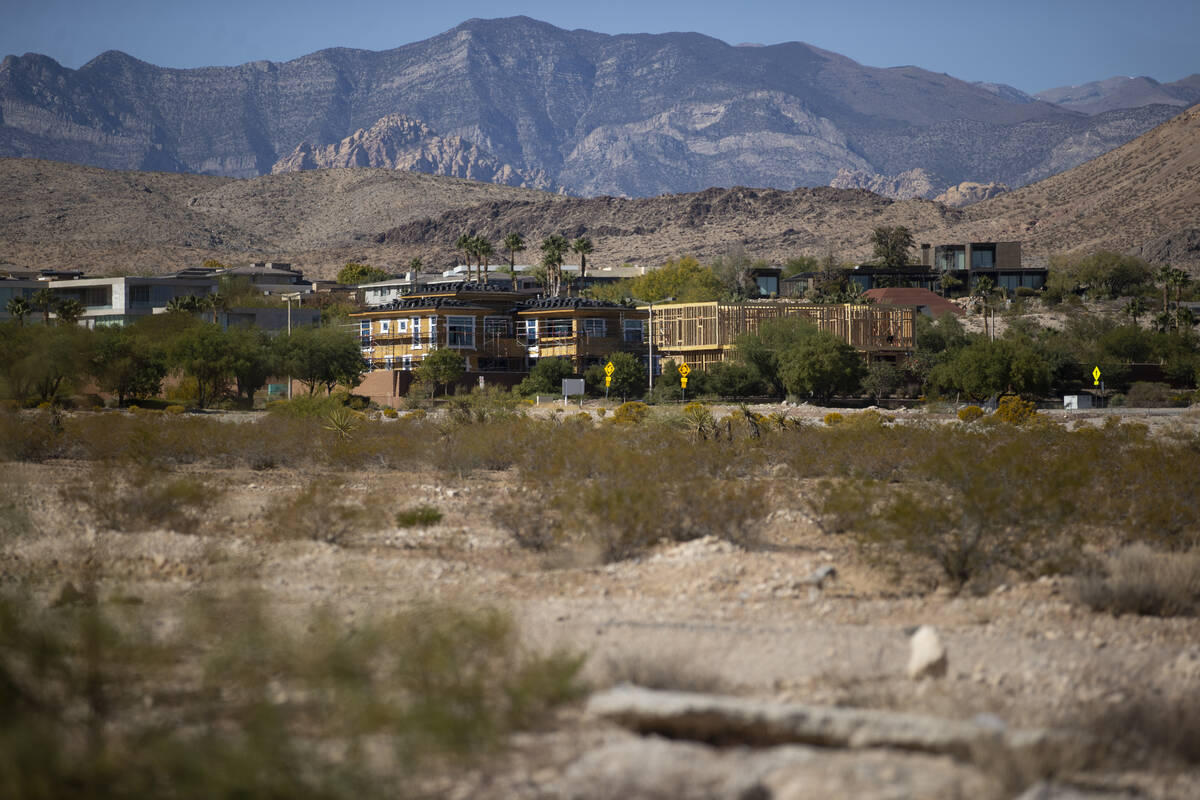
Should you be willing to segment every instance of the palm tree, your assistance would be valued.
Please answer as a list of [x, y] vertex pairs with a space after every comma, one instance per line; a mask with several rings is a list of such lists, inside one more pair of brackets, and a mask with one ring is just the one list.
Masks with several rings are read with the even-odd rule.
[[82, 302], [74, 298], [67, 298], [58, 302], [55, 309], [61, 324], [71, 325], [76, 324], [86, 311], [86, 308]]
[[580, 256], [580, 289], [582, 292], [586, 275], [586, 257], [593, 252], [593, 244], [591, 239], [587, 237], [579, 237], [571, 243], [571, 249]]
[[474, 238], [471, 234], [463, 233], [457, 239], [455, 243], [455, 248], [461, 250], [465, 253], [466, 265], [468, 269], [467, 275], [469, 281], [470, 278], [471, 258], [473, 254], [473, 242]]
[[1144, 300], [1140, 297], [1135, 296], [1129, 300], [1124, 310], [1131, 318], [1134, 325], [1136, 326], [1140, 317], [1148, 311]]
[[1155, 280], [1163, 285], [1163, 303], [1162, 312], [1165, 314], [1168, 310], [1168, 289], [1174, 269], [1168, 266], [1163, 266], [1158, 269], [1155, 274]]
[[23, 326], [25, 318], [33, 311], [33, 307], [25, 297], [18, 296], [10, 299], [6, 306], [6, 310], [17, 322], [19, 326]]
[[561, 271], [564, 255], [568, 248], [568, 243], [563, 236], [556, 234], [544, 238], [540, 248], [543, 254], [542, 264], [547, 268], [548, 276], [549, 292], [552, 296], [556, 296], [560, 293], [561, 283]]
[[168, 312], [172, 312], [193, 313], [199, 310], [198, 298], [193, 295], [181, 295], [170, 298], [167, 302], [165, 307]]
[[490, 258], [495, 252], [492, 243], [485, 236], [479, 235], [475, 237], [475, 253], [478, 261], [479, 269], [481, 274], [477, 273], [480, 282], [486, 284], [488, 277], [488, 269], [490, 262]]
[[513, 277], [515, 289], [515, 254], [526, 249], [525, 241], [520, 233], [513, 232], [505, 236], [502, 243], [505, 250], [509, 253], [510, 265], [510, 275]]
[[48, 288], [42, 288], [33, 294], [31, 301], [33, 308], [42, 312], [44, 325], [48, 325], [51, 311], [56, 306], [56, 299], [52, 290]]

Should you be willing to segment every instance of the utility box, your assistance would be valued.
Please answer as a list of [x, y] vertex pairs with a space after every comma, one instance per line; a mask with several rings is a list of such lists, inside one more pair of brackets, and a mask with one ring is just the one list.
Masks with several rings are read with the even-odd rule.
[[1069, 410], [1077, 410], [1094, 408], [1093, 396], [1089, 394], [1082, 394], [1080, 395], [1068, 395], [1063, 397], [1063, 408]]

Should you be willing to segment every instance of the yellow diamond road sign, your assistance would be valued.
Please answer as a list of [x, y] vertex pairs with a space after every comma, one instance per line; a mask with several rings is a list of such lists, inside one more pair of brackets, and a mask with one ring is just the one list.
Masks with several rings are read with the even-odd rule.
[[614, 364], [610, 361], [604, 366], [604, 371], [607, 376], [611, 376], [614, 372], [615, 368]]
[[685, 378], [689, 375], [691, 370], [686, 363], [682, 363], [678, 368], [678, 371], [681, 376]]
[[1095, 384], [1098, 386], [1101, 374], [1100, 368], [1097, 366], [1092, 370], [1092, 375], [1094, 379]]

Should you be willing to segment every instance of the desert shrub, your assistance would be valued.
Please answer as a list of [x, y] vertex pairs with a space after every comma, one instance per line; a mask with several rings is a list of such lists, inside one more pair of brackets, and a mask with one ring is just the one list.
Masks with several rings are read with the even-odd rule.
[[296, 495], [282, 496], [270, 503], [264, 513], [264, 521], [273, 537], [280, 539], [308, 539], [340, 545], [351, 535], [369, 526], [374, 521], [368, 508], [349, 495], [340, 480], [334, 477], [327, 476], [313, 481]]
[[125, 532], [159, 527], [181, 533], [195, 533], [203, 522], [206, 513], [223, 493], [222, 489], [192, 475], [174, 475], [150, 468], [118, 471], [100, 466], [88, 479], [63, 490], [64, 499], [83, 507], [86, 513], [102, 528]]
[[1176, 393], [1166, 383], [1134, 382], [1125, 395], [1125, 405], [1130, 407], [1147, 408], [1161, 408], [1179, 405], [1187, 405], [1172, 402]]
[[164, 408], [164, 412], [170, 415], [178, 415], [183, 414], [186, 410], [184, 406], [180, 405], [169, 405]]
[[429, 505], [418, 505], [398, 512], [396, 516], [396, 524], [400, 527], [425, 527], [436, 524], [442, 520], [443, 516], [441, 511]]
[[1019, 397], [1014, 395], [1008, 395], [1000, 399], [995, 415], [996, 419], [1004, 423], [1015, 425], [1023, 425], [1032, 420], [1036, 414], [1036, 408], [1032, 402], [1023, 400]]
[[1200, 552], [1174, 553], [1157, 552], [1143, 544], [1136, 544], [1108, 557], [1100, 568], [1082, 578], [1078, 590], [1080, 600], [1095, 610], [1111, 612], [1116, 615], [1129, 614], [1152, 616], [1197, 616], [1200, 612]]
[[394, 419], [398, 418], [398, 413], [396, 409], [391, 407], [384, 407], [382, 411], [383, 416], [389, 419]]
[[[411, 783], [454, 772], [497, 749], [513, 731], [537, 725], [551, 709], [578, 696], [581, 659], [564, 653], [536, 654], [522, 649], [511, 619], [497, 611], [431, 607], [347, 627], [330, 611], [318, 610], [293, 634], [267, 616], [254, 598], [240, 597], [235, 607], [213, 601], [188, 604], [181, 627], [166, 632], [139, 609], [66, 608], [48, 611], [23, 602], [0, 598], [0, 711], [0, 783], [9, 797], [200, 797], [357, 799], [395, 795], [395, 770], [371, 756], [383, 745]], [[146, 698], [169, 702], [170, 723], [159, 713], [147, 713]]]
[[984, 411], [978, 406], [974, 405], [970, 405], [963, 408], [959, 409], [956, 416], [963, 423], [969, 424], [978, 420], [984, 416]]
[[714, 416], [709, 408], [699, 402], [690, 402], [683, 407], [682, 417], [689, 431], [698, 439], [706, 440], [717, 432], [716, 422]]
[[0, 409], [0, 461], [23, 461], [36, 462], [58, 455], [63, 444], [60, 427], [63, 422], [51, 411], [25, 412], [14, 412]]
[[1115, 768], [1130, 767], [1156, 770], [1163, 774], [1200, 764], [1200, 694], [1192, 685], [1180, 692], [1167, 693], [1141, 686], [1128, 686], [1118, 702], [1097, 702], [1069, 715], [1062, 726], [1083, 731], [1082, 741], [1087, 745], [1081, 767], [1111, 771]]
[[515, 421], [511, 423], [495, 422], [471, 424], [451, 424], [443, 426], [438, 430], [439, 440], [434, 446], [433, 452], [426, 454], [433, 466], [447, 475], [462, 478], [477, 470], [505, 470], [514, 464], [518, 452], [535, 445], [528, 442], [529, 426]]
[[851, 415], [843, 421], [847, 427], [858, 428], [877, 429], [889, 426], [895, 422], [895, 416], [891, 415], [885, 414], [875, 409], [867, 409], [858, 413]]
[[348, 397], [345, 393], [337, 393], [327, 396], [312, 394], [295, 395], [292, 400], [278, 400], [269, 404], [267, 409], [270, 413], [283, 416], [324, 418], [337, 411], [346, 408], [346, 401]]
[[499, 527], [508, 532], [521, 548], [541, 552], [549, 550], [560, 542], [562, 534], [561, 522], [555, 513], [547, 506], [545, 498], [540, 493], [530, 492], [518, 498], [506, 500], [496, 505], [492, 511], [492, 517]]
[[617, 407], [613, 412], [612, 417], [607, 420], [615, 424], [638, 424], [644, 421], [649, 413], [649, 406], [644, 403], [636, 401], [629, 401]]
[[840, 424], [844, 422], [844, 416], [837, 412], [829, 412], [824, 416], [823, 421], [826, 426], [832, 427]]

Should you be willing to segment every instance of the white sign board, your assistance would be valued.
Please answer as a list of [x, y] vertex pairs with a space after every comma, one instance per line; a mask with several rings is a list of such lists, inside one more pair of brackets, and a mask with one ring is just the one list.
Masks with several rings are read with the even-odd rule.
[[562, 392], [564, 397], [570, 397], [583, 395], [586, 391], [584, 379], [570, 378], [572, 379], [562, 379]]

